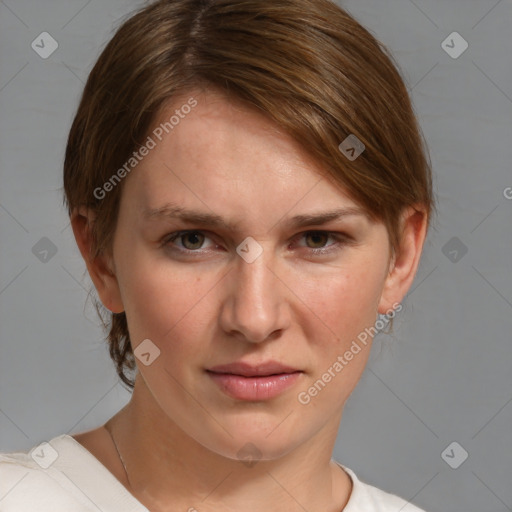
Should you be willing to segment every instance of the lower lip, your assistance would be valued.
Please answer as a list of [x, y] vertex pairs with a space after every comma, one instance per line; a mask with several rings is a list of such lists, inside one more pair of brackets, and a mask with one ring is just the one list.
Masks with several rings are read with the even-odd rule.
[[216, 373], [208, 371], [209, 376], [217, 383], [223, 392], [235, 399], [251, 401], [261, 401], [273, 398], [288, 389], [296, 383], [302, 372], [287, 373], [276, 375], [256, 377], [246, 377], [237, 375], [222, 373]]

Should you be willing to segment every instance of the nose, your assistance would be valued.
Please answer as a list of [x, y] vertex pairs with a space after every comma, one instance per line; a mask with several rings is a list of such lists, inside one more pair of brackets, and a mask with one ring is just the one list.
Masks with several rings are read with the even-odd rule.
[[287, 296], [290, 292], [277, 274], [270, 250], [264, 250], [261, 255], [250, 263], [246, 261], [241, 257], [237, 257], [233, 263], [234, 267], [227, 275], [224, 283], [225, 294], [220, 317], [221, 326], [225, 332], [242, 340], [253, 343], [259, 343], [278, 335], [290, 326], [290, 314]]

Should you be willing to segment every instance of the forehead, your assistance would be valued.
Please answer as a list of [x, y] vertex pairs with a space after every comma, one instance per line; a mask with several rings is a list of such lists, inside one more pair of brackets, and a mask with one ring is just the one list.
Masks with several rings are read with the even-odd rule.
[[293, 209], [294, 204], [300, 203], [302, 207], [318, 207], [321, 200], [323, 206], [355, 205], [345, 190], [333, 181], [319, 163], [313, 160], [301, 146], [264, 115], [240, 102], [235, 102], [216, 92], [192, 91], [175, 99], [158, 113], [148, 133], [154, 146], [138, 164], [136, 170], [130, 175], [123, 194], [138, 211], [159, 207], [168, 202], [177, 202], [187, 207], [203, 206], [211, 210], [236, 214], [242, 212], [273, 212], [274, 216], [281, 211]]

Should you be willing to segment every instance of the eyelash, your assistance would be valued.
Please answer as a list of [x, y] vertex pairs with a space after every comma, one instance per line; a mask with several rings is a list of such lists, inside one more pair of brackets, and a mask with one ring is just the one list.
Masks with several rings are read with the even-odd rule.
[[[310, 248], [304, 247], [315, 255], [319, 256], [328, 254], [334, 251], [341, 249], [342, 246], [347, 245], [352, 241], [350, 237], [344, 233], [316, 230], [311, 230], [298, 234], [301, 237], [318, 234], [326, 235], [335, 240], [335, 243], [330, 245], [325, 248]], [[198, 230], [186, 230], [172, 233], [164, 237], [161, 242], [161, 247], [167, 247], [176, 252], [180, 252], [188, 256], [196, 253], [200, 255], [205, 253], [200, 249], [196, 250], [192, 250], [175, 247], [171, 247], [171, 243], [180, 238], [188, 234], [197, 234], [197, 233], [205, 235], [205, 238], [209, 238], [204, 231]]]

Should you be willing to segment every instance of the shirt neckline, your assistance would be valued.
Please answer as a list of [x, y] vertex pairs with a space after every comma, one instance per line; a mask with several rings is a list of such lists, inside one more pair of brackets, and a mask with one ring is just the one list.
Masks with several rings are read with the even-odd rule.
[[[123, 510], [123, 512], [150, 512], [115, 476], [104, 464], [80, 443], [69, 434], [62, 434], [49, 442], [59, 452], [59, 456], [51, 467], [65, 474], [83, 495], [95, 497], [93, 501], [102, 510]], [[86, 457], [90, 471], [84, 471], [83, 465], [77, 464], [77, 460]]]
[[[60, 445], [65, 444], [67, 449], [59, 452], [59, 456], [52, 466], [65, 473], [84, 494], [88, 488], [95, 497], [100, 497], [103, 507], [122, 507], [124, 512], [150, 512], [114, 475], [105, 465], [80, 443], [69, 434], [62, 434], [49, 442], [59, 451]], [[338, 465], [348, 474], [352, 484], [350, 496], [342, 512], [356, 512], [354, 507], [360, 502], [363, 493], [362, 484], [356, 475], [351, 469], [332, 459]], [[94, 465], [96, 470], [92, 472], [84, 472], [82, 466], [76, 464], [78, 454], [87, 458], [90, 465]], [[103, 488], [107, 491], [102, 492]]]

